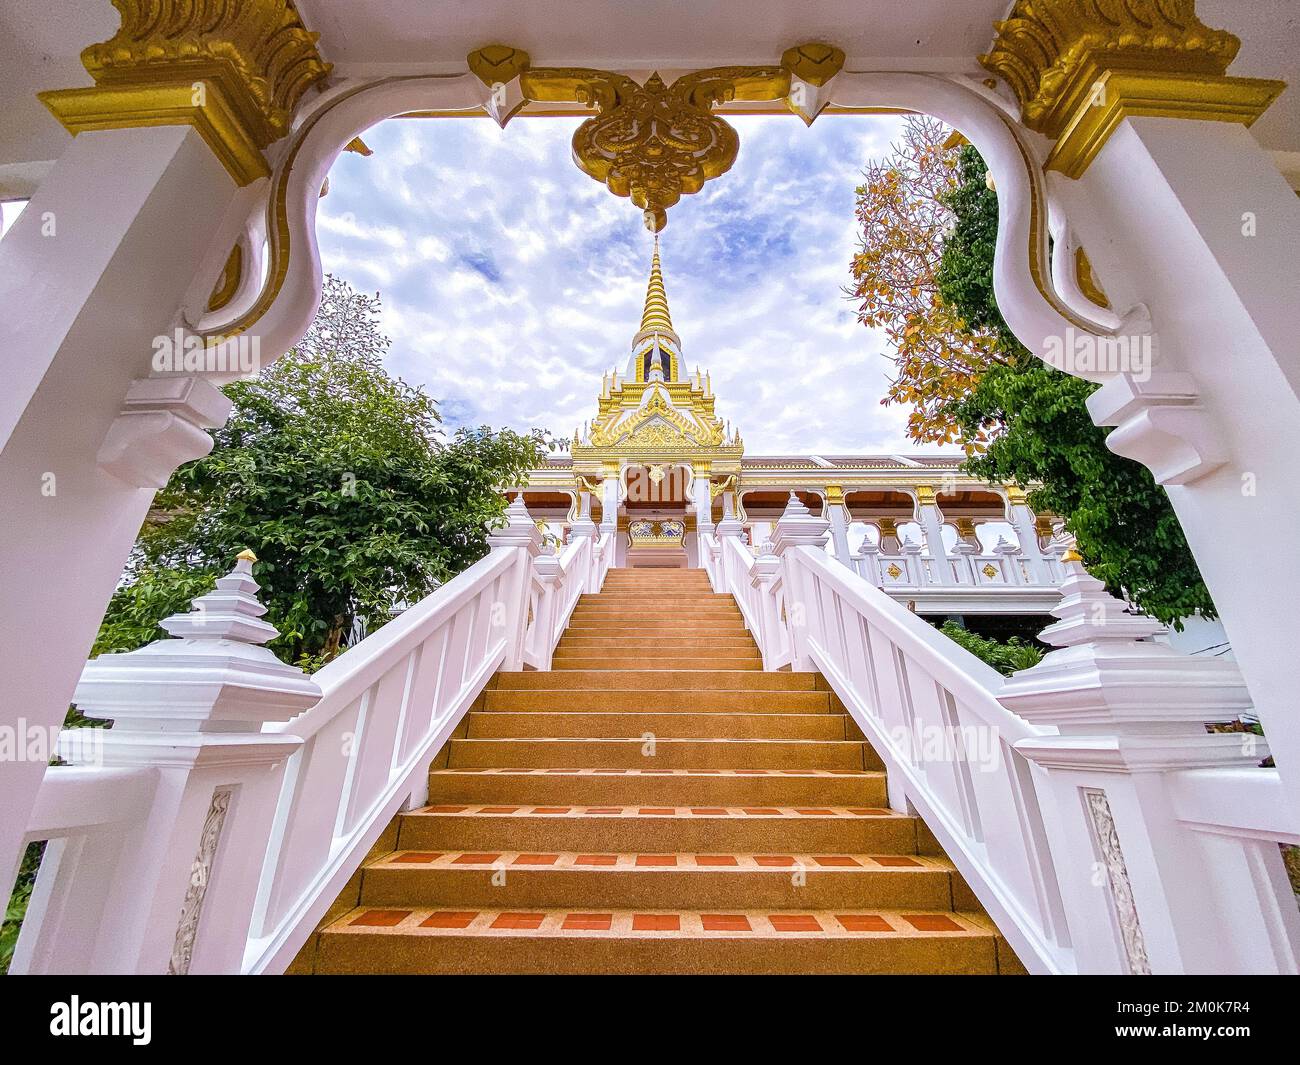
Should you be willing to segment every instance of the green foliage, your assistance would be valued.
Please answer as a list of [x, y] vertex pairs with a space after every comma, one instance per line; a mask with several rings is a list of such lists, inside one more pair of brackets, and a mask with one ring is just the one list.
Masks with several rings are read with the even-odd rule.
[[213, 432], [214, 448], [208, 456], [180, 467], [155, 502], [155, 516], [142, 531], [123, 586], [115, 595], [96, 649], [127, 650], [159, 636], [156, 622], [211, 586], [214, 577], [228, 570], [240, 549], [251, 548], [258, 557], [254, 570], [270, 620], [283, 634], [271, 645], [282, 658], [317, 666], [333, 656], [356, 618], [374, 628], [386, 621], [397, 603], [416, 601], [487, 552], [485, 526], [505, 514], [504, 488], [519, 481], [544, 458], [546, 436], [468, 427], [449, 436], [440, 429], [436, 402], [420, 389], [388, 376], [381, 363], [390, 341], [378, 332], [379, 302], [327, 277], [320, 312], [301, 345], [254, 378], [225, 387], [235, 407], [228, 423]]
[[957, 220], [946, 239], [938, 276], [939, 292], [971, 328], [996, 332], [1007, 362], [990, 366], [968, 394], [950, 408], [965, 440], [985, 434], [991, 439], [987, 449], [966, 461], [972, 475], [998, 483], [1042, 484], [1029, 498], [1035, 510], [1063, 518], [1091, 572], [1146, 613], [1181, 630], [1181, 619], [1198, 612], [1209, 619], [1218, 616], [1167, 495], [1146, 468], [1105, 448], [1109, 429], [1094, 425], [1084, 403], [1096, 386], [1050, 367], [1032, 356], [1012, 335], [997, 308], [992, 285], [993, 249], [997, 226], [997, 195], [986, 187], [984, 162], [971, 146], [962, 150], [959, 185], [947, 200]]
[[978, 635], [949, 620], [941, 626], [940, 631], [945, 635], [1004, 675], [1036, 666], [1043, 656], [1043, 652], [1036, 646], [1026, 643], [1014, 636], [1005, 643]]
[[111, 598], [102, 624], [92, 649], [92, 657], [101, 653], [130, 651], [167, 635], [158, 623], [168, 616], [188, 609], [190, 600], [211, 590], [221, 571], [214, 569], [194, 568], [173, 569], [145, 566], [136, 571], [132, 580], [119, 586]]
[[33, 890], [35, 879], [44, 851], [44, 842], [28, 844], [21, 860], [17, 880], [12, 893], [8, 899], [3, 921], [0, 925], [0, 973], [7, 973], [28, 904]]

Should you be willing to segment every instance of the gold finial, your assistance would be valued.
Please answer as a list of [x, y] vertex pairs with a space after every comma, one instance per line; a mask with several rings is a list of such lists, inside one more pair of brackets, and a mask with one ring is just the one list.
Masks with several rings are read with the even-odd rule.
[[1082, 563], [1082, 556], [1072, 548], [1064, 552], [1061, 557], [1061, 563]]
[[251, 563], [256, 562], [257, 558], [251, 549], [245, 548], [236, 556], [237, 560], [242, 561], [247, 561]]

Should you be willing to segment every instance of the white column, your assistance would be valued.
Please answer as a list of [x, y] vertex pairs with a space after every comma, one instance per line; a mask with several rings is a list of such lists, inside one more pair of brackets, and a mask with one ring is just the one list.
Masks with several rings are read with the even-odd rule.
[[839, 485], [827, 485], [824, 499], [826, 508], [825, 516], [829, 521], [830, 535], [835, 557], [846, 566], [853, 567], [848, 536], [848, 512], [844, 500], [843, 488]]
[[[99, 866], [55, 860], [42, 867], [14, 962], [25, 972], [176, 973], [237, 973], [240, 969], [287, 761], [302, 745], [295, 735], [261, 733], [262, 723], [287, 721], [314, 705], [322, 694], [314, 681], [261, 646], [279, 633], [259, 616], [266, 611], [257, 600], [251, 554], [244, 554], [212, 592], [196, 600], [190, 613], [174, 615], [161, 623], [171, 636], [132, 653], [101, 656], [86, 665], [74, 699], [84, 714], [114, 721], [110, 730], [80, 729], [63, 732], [58, 751], [69, 763], [153, 769], [159, 775], [146, 817], [115, 863]], [[82, 886], [68, 881], [87, 878], [104, 893], [103, 918], [94, 934], [83, 938], [59, 933], [69, 914], [57, 902], [80, 895]]]
[[1291, 897], [1279, 901], [1240, 890], [1243, 883], [1281, 884], [1289, 897], [1277, 847], [1272, 842], [1252, 848], [1204, 848], [1176, 815], [1171, 795], [1180, 771], [1254, 766], [1268, 753], [1262, 743], [1235, 733], [1207, 735], [1203, 723], [1233, 721], [1250, 702], [1236, 665], [1221, 658], [1188, 657], [1149, 639], [1162, 628], [1154, 619], [1132, 615], [1083, 569], [1076, 556], [1067, 556], [1063, 601], [1053, 613], [1060, 620], [1042, 632], [1042, 639], [1058, 647], [1037, 666], [1009, 678], [998, 698], [1010, 710], [1037, 725], [1054, 726], [1060, 733], [1021, 740], [1015, 747], [1041, 769], [1044, 817], [1080, 973], [1204, 973], [1295, 972], [1300, 920]]
[[[0, 349], [5, 387], [0, 390], [0, 495], [4, 512], [0, 557], [0, 586], [6, 590], [0, 637], [6, 695], [0, 703], [0, 727], [60, 725], [101, 619], [159, 483], [176, 466], [212, 447], [204, 428], [224, 421], [229, 405], [209, 384], [194, 379], [132, 385], [150, 376], [155, 337], [171, 333], [176, 314], [236, 195], [234, 182], [199, 134], [185, 125], [85, 133], [74, 138], [0, 246]], [[0, 763], [0, 878], [12, 883], [22, 833], [45, 767], [37, 761]]]
[[608, 531], [614, 534], [617, 530], [619, 491], [619, 472], [606, 470], [602, 479], [602, 520], [601, 525], [602, 531]]
[[926, 550], [932, 561], [935, 583], [949, 585], [956, 583], [942, 535], [942, 521], [933, 488], [927, 485], [923, 485], [916, 488], [917, 498], [918, 520], [923, 529]]
[[1242, 565], [1241, 545], [1258, 541], [1259, 531], [1300, 528], [1300, 488], [1295, 477], [1294, 456], [1300, 453], [1300, 285], [1300, 201], [1250, 131], [1238, 123], [1132, 117], [1121, 122], [1080, 180], [1058, 182], [1064, 206], [1113, 304], [1121, 310], [1144, 303], [1156, 332], [1157, 371], [1147, 383], [1122, 374], [1092, 397], [1088, 407], [1100, 423], [1117, 425], [1107, 445], [1149, 466], [1166, 489], [1232, 642], [1290, 797], [1291, 819], [1300, 818], [1300, 715], [1295, 714], [1294, 603], [1300, 600], [1300, 553], [1284, 552], [1263, 565]]
[[692, 489], [695, 508], [697, 531], [698, 537], [702, 537], [712, 532], [714, 528], [712, 517], [711, 472], [695, 471]]
[[1052, 584], [1053, 580], [1047, 561], [1039, 547], [1034, 514], [1027, 504], [1025, 494], [1022, 490], [1010, 486], [1006, 491], [1008, 503], [1008, 516], [1020, 544], [1020, 553], [1025, 559], [1028, 570], [1034, 584]]

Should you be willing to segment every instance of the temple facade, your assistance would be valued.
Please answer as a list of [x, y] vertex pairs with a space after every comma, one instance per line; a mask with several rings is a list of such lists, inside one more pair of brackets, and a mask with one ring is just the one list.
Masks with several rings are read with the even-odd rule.
[[709, 372], [687, 362], [670, 309], [656, 236], [641, 320], [625, 363], [602, 376], [594, 418], [573, 432], [570, 454], [553, 458], [532, 473], [523, 490], [528, 511], [562, 544], [589, 524], [614, 533], [616, 567], [701, 567], [700, 539], [725, 523], [738, 523], [751, 549], [762, 550], [791, 496], [830, 522], [832, 556], [924, 616], [1045, 615], [1059, 601], [1061, 524], [1030, 510], [1023, 488], [986, 484], [963, 473], [959, 456], [917, 454], [747, 455], [740, 430], [718, 416]]

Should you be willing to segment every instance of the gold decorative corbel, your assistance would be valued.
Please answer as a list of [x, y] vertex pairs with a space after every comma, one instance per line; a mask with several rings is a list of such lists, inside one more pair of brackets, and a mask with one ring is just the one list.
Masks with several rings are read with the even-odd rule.
[[1176, 117], [1252, 124], [1286, 86], [1282, 81], [1231, 77], [1225, 74], [1241, 43], [1227, 31], [1213, 30], [1198, 19], [1192, 0], [1017, 0], [1008, 18], [994, 24], [997, 35], [991, 52], [980, 57], [982, 65], [1006, 81], [1019, 101], [1025, 126], [1055, 141], [1045, 165], [1075, 179], [1082, 175], [1120, 121], [1132, 116]]
[[122, 19], [114, 38], [84, 49], [81, 61], [95, 81], [95, 86], [42, 92], [38, 97], [70, 132], [164, 125], [193, 125], [239, 185], [246, 185], [270, 172], [262, 151], [288, 132], [298, 100], [332, 70], [316, 49], [317, 34], [307, 30], [291, 0], [244, 0], [240, 3], [220, 3], [215, 0], [112, 0]]

